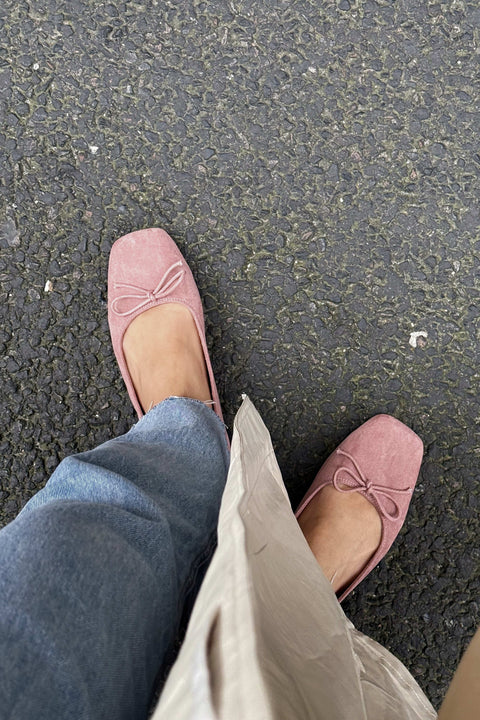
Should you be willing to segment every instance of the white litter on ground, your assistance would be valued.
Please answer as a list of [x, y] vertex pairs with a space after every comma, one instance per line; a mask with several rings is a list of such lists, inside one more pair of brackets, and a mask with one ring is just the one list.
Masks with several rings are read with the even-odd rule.
[[425, 331], [415, 331], [410, 334], [409, 344], [414, 348], [418, 347], [417, 346], [417, 343], [419, 338], [423, 338], [425, 341], [428, 337], [428, 333]]

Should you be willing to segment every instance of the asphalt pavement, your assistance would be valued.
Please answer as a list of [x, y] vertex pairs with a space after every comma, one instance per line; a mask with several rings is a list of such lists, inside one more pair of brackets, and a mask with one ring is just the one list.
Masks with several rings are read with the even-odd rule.
[[479, 622], [480, 558], [478, 391], [480, 208], [479, 98], [480, 10], [477, 2], [255, 0], [96, 2], [92, 0], [3, 0], [0, 10], [0, 308], [1, 436], [0, 499], [2, 523], [8, 522], [43, 484], [60, 459], [126, 431], [135, 419], [109, 344], [106, 301], [108, 251], [116, 238], [136, 228], [161, 226], [175, 239], [192, 267], [204, 302], [209, 345], [228, 425], [246, 392], [257, 405], [270, 431], [293, 505], [298, 501], [324, 459], [349, 432], [375, 413], [389, 412], [412, 427], [426, 443], [422, 471], [403, 532], [384, 561], [344, 604], [355, 626], [384, 644], [406, 664], [434, 704], [439, 704], [463, 650]]

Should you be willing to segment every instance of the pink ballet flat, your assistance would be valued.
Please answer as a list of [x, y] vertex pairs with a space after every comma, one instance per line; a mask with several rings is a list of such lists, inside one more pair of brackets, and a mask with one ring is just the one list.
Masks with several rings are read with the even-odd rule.
[[210, 384], [214, 410], [223, 423], [223, 418], [218, 394], [206, 343], [203, 313], [201, 301], [192, 273], [176, 244], [164, 230], [155, 228], [132, 232], [118, 239], [113, 245], [110, 253], [108, 277], [108, 318], [113, 347], [129, 396], [140, 419], [144, 414], [131, 378], [123, 350], [123, 336], [130, 323], [142, 312], [165, 303], [181, 303], [190, 310], [197, 328], [203, 351]]
[[360, 492], [378, 511], [382, 524], [381, 541], [375, 553], [363, 569], [340, 595], [338, 601], [342, 602], [382, 559], [395, 540], [404, 522], [418, 475], [423, 455], [423, 442], [413, 431], [395, 418], [388, 415], [378, 415], [373, 417], [349, 435], [329, 457], [322, 466], [295, 513], [297, 519], [322, 488], [330, 484], [341, 493]]

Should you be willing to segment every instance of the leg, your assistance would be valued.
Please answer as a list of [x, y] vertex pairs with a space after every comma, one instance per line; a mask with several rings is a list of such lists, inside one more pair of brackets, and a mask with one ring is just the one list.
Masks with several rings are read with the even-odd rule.
[[6, 718], [145, 718], [156, 676], [171, 659], [186, 594], [198, 590], [201, 568], [211, 554], [215, 541], [217, 516], [229, 461], [224, 427], [216, 415], [202, 402], [174, 397], [159, 404], [126, 434], [95, 449], [63, 460], [43, 490], [31, 500], [16, 519], [0, 532], [0, 629], [2, 652], [0, 679], [0, 705]]
[[[268, 431], [249, 400], [245, 400], [235, 420], [231, 466], [220, 514], [218, 547], [197, 600], [184, 644], [168, 679], [155, 714], [155, 720], [189, 720], [193, 717], [217, 717], [223, 720], [255, 718], [337, 720], [369, 719], [434, 720], [436, 713], [404, 666], [386, 650], [354, 629], [345, 616], [332, 587], [309, 548], [293, 514], [276, 460]], [[372, 472], [362, 457], [360, 467]]]
[[[47, 719], [120, 718], [145, 718], [157, 675], [164, 674], [173, 655], [179, 623], [195, 595], [215, 542], [217, 517], [229, 462], [229, 450], [204, 335], [200, 297], [187, 264], [166, 232], [151, 228], [122, 237], [112, 249], [109, 272], [109, 320], [114, 348], [130, 396], [141, 419], [126, 435], [63, 461], [46, 486], [0, 534], [0, 632], [3, 653], [0, 662], [0, 705], [6, 717]], [[201, 400], [214, 405], [216, 414]]]
[[478, 710], [480, 706], [480, 630], [477, 631], [464, 654], [452, 680], [438, 714], [439, 720], [476, 720], [478, 716]]

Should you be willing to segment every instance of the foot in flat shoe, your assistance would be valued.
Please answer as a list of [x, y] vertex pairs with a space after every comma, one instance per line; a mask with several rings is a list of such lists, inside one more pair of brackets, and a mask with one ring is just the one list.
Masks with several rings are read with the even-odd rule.
[[342, 494], [331, 486], [327, 486], [318, 492], [299, 517], [298, 522], [315, 557], [336, 593], [347, 587], [366, 565], [379, 546], [381, 538], [381, 521], [378, 512], [368, 500], [358, 493]]
[[197, 329], [190, 310], [180, 303], [166, 303], [147, 310], [136, 317], [127, 328], [123, 338], [123, 350], [131, 377], [139, 400], [144, 412], [168, 397], [173, 396], [187, 397], [204, 401], [211, 401], [211, 394], [203, 352]]
[[348, 436], [323, 464], [295, 514], [321, 566], [333, 584], [341, 603], [382, 559], [396, 538], [405, 520], [423, 457], [423, 443], [416, 433], [392, 416], [381, 414], [371, 418]]

